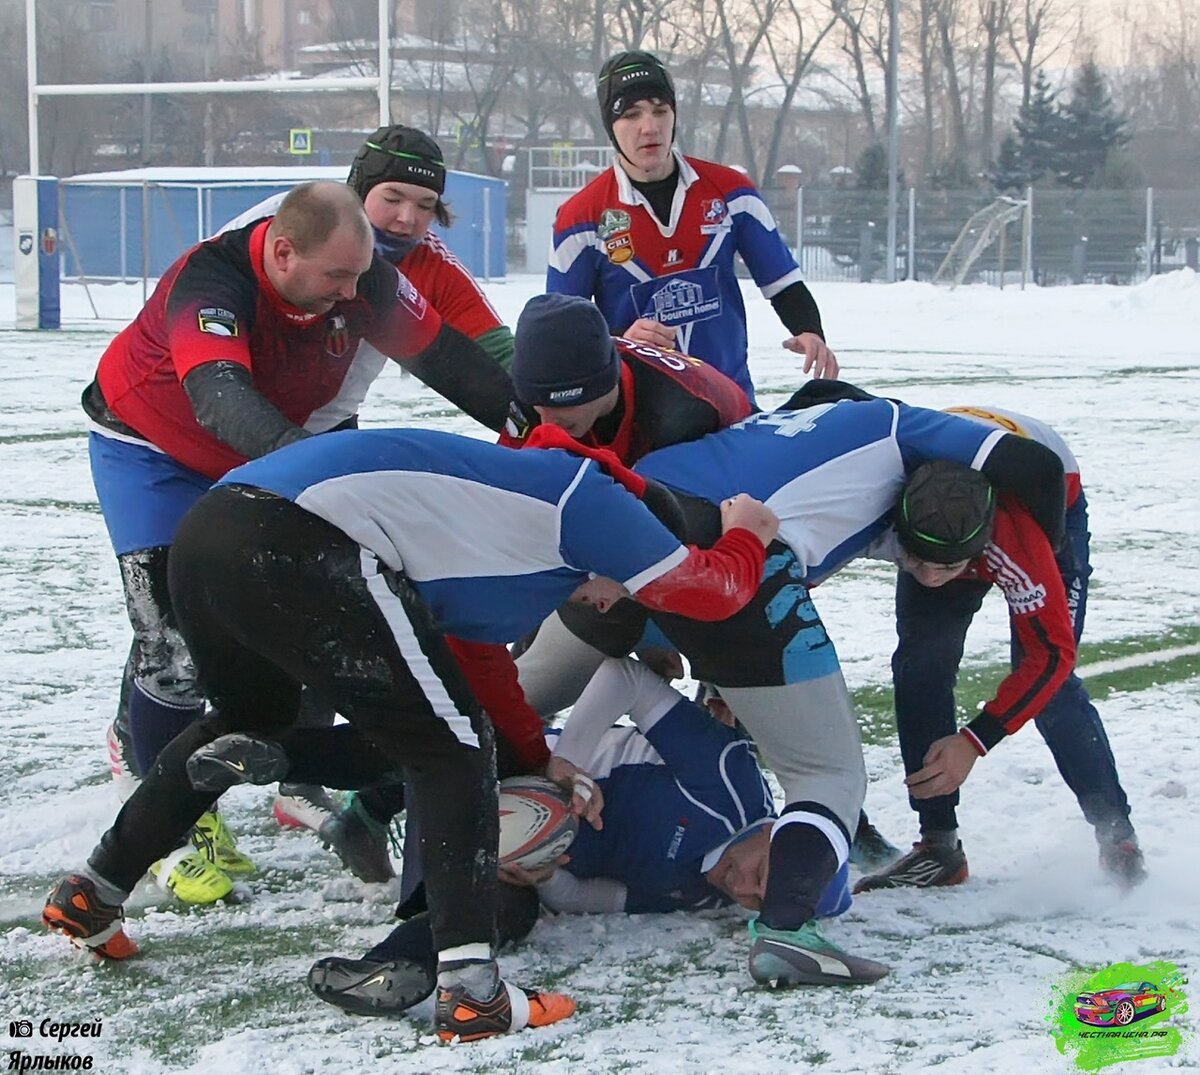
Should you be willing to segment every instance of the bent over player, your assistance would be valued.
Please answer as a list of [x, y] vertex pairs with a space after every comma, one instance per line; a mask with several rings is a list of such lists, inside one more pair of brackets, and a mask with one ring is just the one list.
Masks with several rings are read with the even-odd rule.
[[[96, 954], [120, 959], [137, 951], [122, 929], [123, 902], [149, 865], [170, 850], [207, 805], [210, 794], [192, 789], [185, 762], [197, 749], [224, 734], [284, 732], [296, 722], [302, 685], [316, 689], [402, 771], [421, 833], [438, 966], [437, 1031], [445, 1039], [478, 1037], [558, 1020], [574, 1009], [569, 999], [511, 988], [500, 980], [493, 956], [497, 811], [492, 731], [445, 644], [444, 630], [483, 652], [501, 650], [571, 596], [604, 610], [622, 595], [698, 616], [720, 619], [737, 611], [753, 595], [776, 519], [761, 503], [734, 497], [723, 509], [727, 532], [710, 552], [687, 548], [594, 462], [560, 450], [519, 452], [428, 430], [342, 431], [298, 442], [232, 472], [198, 502], [180, 526], [169, 567], [171, 600], [213, 711], [175, 737], [100, 841], [84, 870], [63, 879], [48, 898], [44, 920]], [[644, 494], [646, 482], [614, 466], [631, 489]]]

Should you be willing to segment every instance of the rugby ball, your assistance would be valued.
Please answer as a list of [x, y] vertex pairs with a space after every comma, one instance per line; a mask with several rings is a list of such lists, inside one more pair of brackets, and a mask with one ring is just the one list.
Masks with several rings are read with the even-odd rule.
[[511, 777], [499, 783], [499, 864], [517, 866], [532, 870], [551, 864], [570, 846], [578, 830], [578, 819], [570, 810], [571, 797], [563, 788], [548, 779], [534, 776]]

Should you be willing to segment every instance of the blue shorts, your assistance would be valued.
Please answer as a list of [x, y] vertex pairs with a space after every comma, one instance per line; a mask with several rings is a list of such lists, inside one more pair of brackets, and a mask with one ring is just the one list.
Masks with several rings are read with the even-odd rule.
[[171, 544], [180, 521], [191, 507], [213, 484], [212, 480], [184, 466], [148, 444], [106, 436], [93, 431], [89, 435], [89, 455], [93, 480], [113, 548], [118, 555]]

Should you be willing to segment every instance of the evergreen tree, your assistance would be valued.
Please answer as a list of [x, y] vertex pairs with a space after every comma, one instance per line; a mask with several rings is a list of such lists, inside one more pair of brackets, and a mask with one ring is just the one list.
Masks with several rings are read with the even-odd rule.
[[861, 191], [869, 191], [888, 190], [888, 170], [887, 151], [881, 142], [876, 141], [863, 150], [856, 161], [855, 170], [855, 187]]
[[1113, 103], [1102, 74], [1093, 60], [1089, 59], [1079, 69], [1072, 87], [1071, 99], [1062, 111], [1063, 135], [1061, 144], [1063, 152], [1059, 172], [1059, 180], [1069, 187], [1080, 189], [1090, 186], [1101, 174], [1112, 150], [1122, 148], [1129, 140], [1125, 120]]
[[1029, 102], [1020, 107], [1015, 125], [1019, 146], [1019, 158], [1027, 183], [1035, 183], [1047, 176], [1052, 180], [1057, 179], [1065, 164], [1063, 157], [1063, 120], [1056, 102], [1056, 93], [1051, 89], [1043, 71], [1038, 69]]
[[1021, 152], [1020, 142], [1015, 132], [1010, 132], [1001, 142], [997, 160], [991, 165], [990, 176], [995, 191], [1000, 194], [1011, 193], [1021, 194], [1029, 182]]
[[979, 179], [972, 171], [965, 158], [958, 154], [937, 159], [926, 178], [931, 189], [960, 191], [977, 189]]

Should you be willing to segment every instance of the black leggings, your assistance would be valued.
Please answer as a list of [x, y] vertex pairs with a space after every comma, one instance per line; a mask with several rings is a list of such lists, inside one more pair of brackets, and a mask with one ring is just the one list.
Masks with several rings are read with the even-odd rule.
[[438, 949], [479, 942], [493, 943], [498, 815], [492, 730], [422, 600], [402, 573], [390, 572], [340, 530], [285, 499], [245, 486], [218, 486], [197, 502], [178, 530], [168, 566], [171, 600], [212, 712], [173, 739], [92, 855], [91, 867], [116, 886], [130, 890], [151, 864], [172, 850], [212, 799], [191, 789], [184, 767], [188, 756], [200, 746], [232, 730], [278, 738], [296, 723], [302, 684], [312, 687], [378, 750], [381, 767], [401, 772], [408, 790], [408, 806], [421, 831], [433, 932]]

